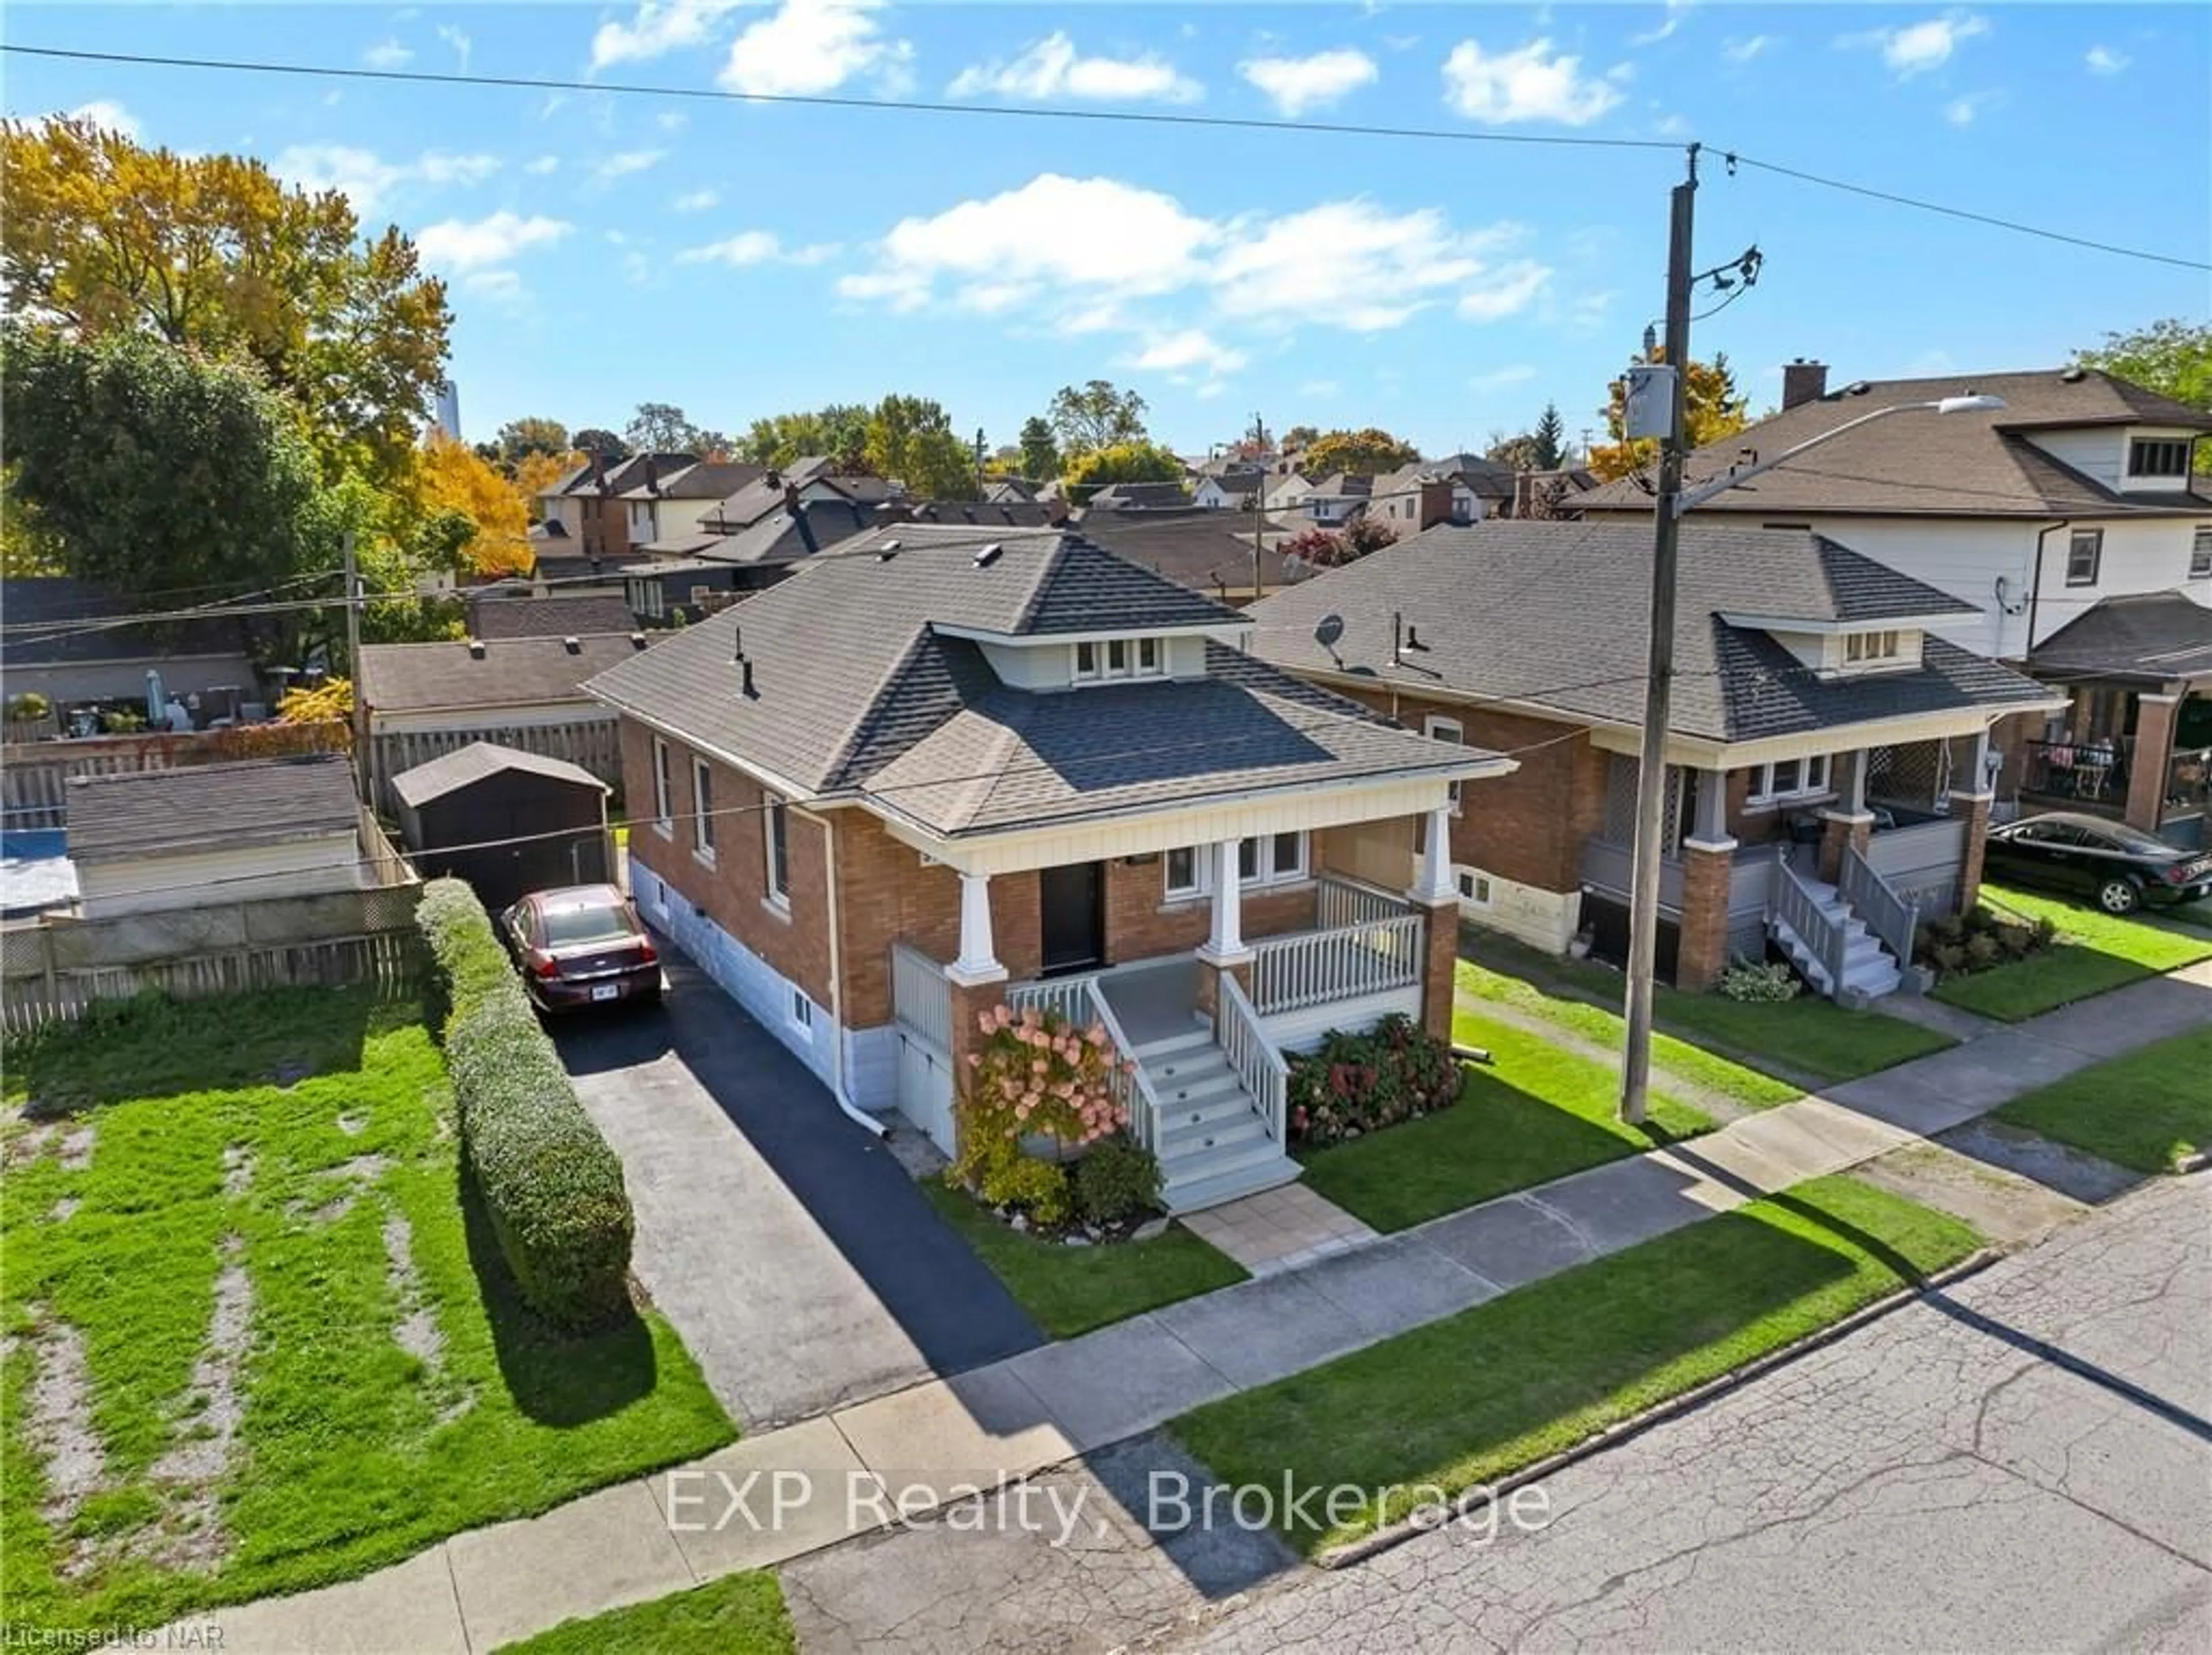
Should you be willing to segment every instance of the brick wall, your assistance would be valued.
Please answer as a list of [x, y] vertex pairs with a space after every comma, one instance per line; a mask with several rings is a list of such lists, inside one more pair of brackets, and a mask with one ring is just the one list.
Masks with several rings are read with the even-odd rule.
[[1728, 964], [1728, 899], [1731, 863], [1730, 853], [1684, 847], [1683, 910], [1680, 922], [1674, 980], [1676, 986], [1686, 990], [1702, 990], [1711, 986]]
[[1442, 701], [1429, 701], [1378, 690], [1346, 691], [1419, 733], [1431, 715], [1459, 721], [1467, 745], [1501, 751], [1530, 748], [1519, 755], [1519, 770], [1506, 776], [1467, 783], [1461, 813], [1453, 822], [1453, 860], [1505, 879], [1559, 893], [1579, 889], [1582, 842], [1600, 830], [1603, 818], [1607, 758], [1583, 737], [1560, 741], [1569, 727], [1550, 721]]

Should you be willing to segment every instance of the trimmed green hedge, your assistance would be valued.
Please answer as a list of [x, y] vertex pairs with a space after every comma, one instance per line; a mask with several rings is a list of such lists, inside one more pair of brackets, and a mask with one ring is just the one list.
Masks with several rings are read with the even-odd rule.
[[635, 1220], [617, 1157], [584, 1110], [477, 897], [459, 880], [442, 879], [428, 885], [416, 914], [437, 968], [446, 1054], [458, 1104], [462, 1156], [480, 1192], [494, 1235], [526, 1302], [550, 1320], [571, 1327], [597, 1326], [625, 1314]]

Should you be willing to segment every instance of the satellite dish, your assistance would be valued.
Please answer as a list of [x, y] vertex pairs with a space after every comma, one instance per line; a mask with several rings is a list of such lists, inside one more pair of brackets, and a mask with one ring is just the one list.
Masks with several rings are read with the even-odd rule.
[[1331, 612], [1322, 618], [1316, 626], [1313, 636], [1317, 642], [1325, 648], [1333, 650], [1344, 635], [1345, 624], [1340, 614]]

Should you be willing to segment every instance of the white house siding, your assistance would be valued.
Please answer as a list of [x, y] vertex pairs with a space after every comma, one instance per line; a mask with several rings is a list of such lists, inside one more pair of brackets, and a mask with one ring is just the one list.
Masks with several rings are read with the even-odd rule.
[[1414, 985], [1352, 999], [1327, 1002], [1318, 1006], [1260, 1019], [1261, 1030], [1279, 1050], [1286, 1053], [1307, 1053], [1318, 1046], [1325, 1035], [1333, 1030], [1366, 1031], [1389, 1013], [1401, 1013], [1419, 1023], [1422, 1014], [1420, 987]]
[[1469, 922], [1504, 934], [1551, 954], [1563, 953], [1579, 927], [1580, 891], [1559, 892], [1498, 877], [1479, 867], [1462, 864], [1454, 866], [1455, 885], [1461, 895], [1461, 914]]
[[[809, 1026], [802, 1029], [792, 1018], [794, 995], [804, 991], [742, 945], [635, 858], [629, 863], [634, 899], [642, 916], [664, 933], [765, 1030], [789, 1049], [827, 1086], [835, 1086], [836, 1044], [842, 1034], [827, 1007], [812, 1003]], [[871, 1071], [879, 1068], [882, 1060], [874, 1052], [875, 1041], [863, 1045]], [[896, 1050], [893, 1047], [891, 1090], [896, 1091]]]
[[190, 908], [214, 901], [225, 903], [369, 888], [374, 880], [361, 864], [362, 852], [356, 830], [350, 825], [343, 831], [276, 843], [241, 845], [77, 865], [81, 904], [88, 919]]

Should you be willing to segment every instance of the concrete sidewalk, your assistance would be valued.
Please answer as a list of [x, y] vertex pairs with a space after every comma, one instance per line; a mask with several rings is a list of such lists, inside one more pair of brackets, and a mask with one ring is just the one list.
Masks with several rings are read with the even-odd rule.
[[1804, 1180], [1845, 1170], [1954, 1127], [2089, 1064], [2203, 1026], [2212, 1013], [2211, 960], [1740, 1121], [1695, 1141], [1604, 1165], [1459, 1212], [1358, 1249], [1147, 1313], [1084, 1336], [744, 1440], [697, 1463], [597, 1492], [538, 1518], [465, 1533], [380, 1574], [313, 1592], [215, 1612], [187, 1625], [220, 1625], [225, 1652], [483, 1652], [572, 1617], [663, 1595], [741, 1569], [773, 1566], [981, 1488], [994, 1488], [1155, 1427], [1198, 1404], [1278, 1379]]

